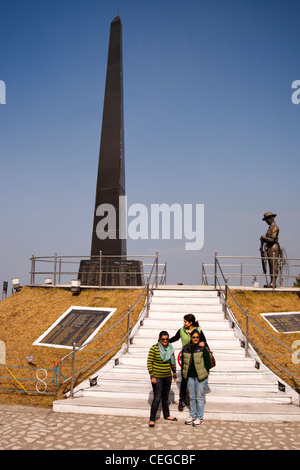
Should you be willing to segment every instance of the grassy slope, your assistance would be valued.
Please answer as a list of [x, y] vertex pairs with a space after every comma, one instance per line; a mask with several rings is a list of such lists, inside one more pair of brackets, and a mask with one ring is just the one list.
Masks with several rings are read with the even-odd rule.
[[[63, 348], [56, 348], [40, 346], [33, 346], [32, 343], [52, 325], [70, 306], [103, 307], [118, 308], [112, 316], [105, 324], [103, 328], [105, 330], [115, 323], [127, 313], [129, 305], [133, 306], [143, 290], [83, 290], [79, 296], [73, 296], [69, 290], [50, 288], [52, 289], [23, 287], [21, 291], [14, 294], [0, 302], [0, 340], [4, 341], [6, 346], [6, 365], [29, 368], [26, 358], [27, 355], [33, 355], [35, 367], [40, 368], [53, 368], [55, 361], [59, 361], [71, 350]], [[103, 351], [107, 351], [121, 339], [126, 334], [127, 326], [127, 318], [120, 322], [117, 328], [113, 329], [102, 338], [93, 342], [92, 346], [87, 346], [83, 352], [88, 362], [99, 355]], [[53, 397], [43, 397], [39, 395], [31, 395], [23, 393], [12, 393], [0, 391], [0, 403], [23, 404], [48, 406], [53, 402]], [[131, 316], [131, 327], [135, 322], [144, 304], [143, 298]], [[27, 377], [29, 372], [22, 370], [18, 376]], [[12, 383], [16, 388], [21, 389], [14, 380], [10, 380], [10, 387]], [[81, 352], [81, 367], [86, 363]], [[9, 374], [4, 374], [4, 367], [0, 367], [0, 376]], [[65, 389], [60, 388], [59, 395], [60, 397]], [[31, 390], [26, 383], [24, 385], [27, 390]], [[16, 372], [12, 370], [16, 377]]]
[[[298, 384], [286, 376], [282, 376], [292, 387], [300, 387], [300, 364], [293, 364], [292, 352], [287, 350], [275, 341], [267, 334], [260, 329], [262, 328], [288, 347], [294, 351], [299, 350], [299, 346], [293, 349], [293, 343], [300, 340], [300, 333], [277, 333], [262, 316], [261, 313], [286, 312], [291, 312], [300, 311], [300, 299], [298, 293], [264, 292], [242, 291], [234, 291], [233, 296], [239, 304], [244, 310], [248, 307], [248, 314], [261, 328], [257, 326], [251, 321], [248, 322], [249, 328], [249, 336], [257, 345], [261, 349], [298, 378]], [[239, 324], [245, 333], [246, 330], [246, 323], [245, 316], [237, 307], [229, 295], [228, 302]], [[279, 373], [279, 369], [274, 367], [265, 356], [261, 358], [274, 372]]]

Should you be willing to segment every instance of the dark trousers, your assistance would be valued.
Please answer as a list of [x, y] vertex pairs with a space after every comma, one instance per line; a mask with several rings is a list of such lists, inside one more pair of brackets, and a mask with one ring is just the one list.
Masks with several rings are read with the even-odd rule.
[[156, 378], [156, 384], [152, 384], [153, 391], [154, 395], [153, 401], [151, 407], [150, 417], [150, 421], [155, 421], [156, 416], [160, 401], [162, 400], [163, 415], [165, 419], [169, 417], [169, 394], [172, 381], [172, 377], [168, 377], [164, 378]]
[[187, 385], [187, 381], [182, 375], [180, 389], [179, 400], [180, 402], [184, 402], [186, 401]]

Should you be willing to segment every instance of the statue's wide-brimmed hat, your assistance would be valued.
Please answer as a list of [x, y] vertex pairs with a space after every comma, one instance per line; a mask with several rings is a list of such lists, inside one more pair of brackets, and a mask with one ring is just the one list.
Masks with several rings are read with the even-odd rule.
[[273, 212], [267, 212], [263, 214], [265, 215], [264, 216], [262, 220], [264, 221], [269, 218], [271, 217], [275, 217], [278, 215], [271, 213]]

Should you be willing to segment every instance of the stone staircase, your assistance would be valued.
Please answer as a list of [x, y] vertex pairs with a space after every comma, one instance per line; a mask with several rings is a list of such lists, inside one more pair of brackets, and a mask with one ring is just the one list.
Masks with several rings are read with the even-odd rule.
[[[240, 341], [224, 316], [217, 291], [198, 287], [163, 286], [155, 290], [151, 300], [149, 317], [145, 319], [132, 340], [129, 351], [119, 357], [119, 364], [115, 365], [114, 360], [93, 376], [98, 376], [97, 386], [91, 387], [86, 380], [76, 391], [74, 397], [53, 402], [53, 410], [57, 412], [67, 412], [128, 416], [143, 416], [148, 420], [152, 398], [152, 390], [147, 369], [147, 357], [150, 347], [157, 342], [158, 335], [161, 330], [167, 330], [171, 338], [183, 324], [183, 316], [188, 313], [193, 313], [198, 321], [215, 356], [217, 365], [211, 370], [205, 400], [205, 420], [268, 421], [300, 421], [300, 407], [292, 404], [292, 393], [279, 391], [276, 377], [264, 366], [258, 370], [255, 366], [255, 358], [245, 357], [245, 351], [240, 345]], [[180, 380], [172, 383], [170, 398], [170, 413], [178, 418], [185, 419], [188, 415], [188, 407], [181, 413], [177, 410]], [[177, 357], [181, 348], [181, 342], [173, 343]]]

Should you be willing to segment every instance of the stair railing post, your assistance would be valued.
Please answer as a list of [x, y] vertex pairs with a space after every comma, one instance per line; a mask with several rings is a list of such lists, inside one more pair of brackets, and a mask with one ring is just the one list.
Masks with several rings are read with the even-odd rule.
[[156, 262], [155, 260], [156, 264], [156, 289], [158, 286], [158, 251], [156, 251]]
[[76, 344], [74, 341], [73, 346], [72, 362], [71, 377], [70, 395], [70, 398], [73, 398], [74, 382], [74, 378], [75, 362]]
[[225, 298], [224, 315], [224, 319], [228, 318], [227, 317], [227, 306], [228, 290], [228, 278], [225, 278]]
[[216, 290], [217, 286], [217, 251], [215, 251], [214, 266], [214, 287]]
[[149, 317], [150, 303], [150, 297], [149, 284], [150, 280], [148, 275], [147, 280], [147, 292], [146, 309], [147, 312], [146, 315], [147, 319]]
[[245, 309], [246, 317], [246, 333], [245, 350], [245, 356], [248, 356], [249, 355], [248, 350], [248, 343], [249, 327], [248, 322], [249, 324], [248, 312], [248, 308]]
[[131, 308], [129, 304], [128, 308], [127, 319], [127, 350], [128, 352], [130, 342], [129, 340], [130, 324], [130, 314]]

